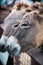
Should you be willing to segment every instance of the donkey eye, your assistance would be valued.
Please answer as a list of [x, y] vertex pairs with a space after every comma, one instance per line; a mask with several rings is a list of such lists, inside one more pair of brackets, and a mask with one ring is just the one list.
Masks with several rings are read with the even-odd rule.
[[29, 24], [26, 23], [22, 24], [22, 26], [29, 26], [27, 25]]
[[26, 22], [24, 22], [21, 26], [21, 28], [26, 28], [30, 27], [30, 24]]
[[14, 27], [18, 27], [18, 24], [15, 24]]
[[19, 25], [19, 23], [15, 23], [17, 24], [12, 25], [13, 30], [14, 29], [18, 27]]

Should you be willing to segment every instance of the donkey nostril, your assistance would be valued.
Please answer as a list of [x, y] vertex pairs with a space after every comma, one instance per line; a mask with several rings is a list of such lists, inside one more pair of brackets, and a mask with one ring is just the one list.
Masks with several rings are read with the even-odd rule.
[[3, 50], [4, 46], [4, 44], [2, 47]]
[[9, 49], [9, 45], [8, 44], [7, 49]]
[[0, 51], [5, 52], [6, 51], [5, 46], [4, 44], [1, 48], [2, 50]]
[[15, 51], [13, 52], [17, 52], [17, 48], [14, 48], [12, 52]]

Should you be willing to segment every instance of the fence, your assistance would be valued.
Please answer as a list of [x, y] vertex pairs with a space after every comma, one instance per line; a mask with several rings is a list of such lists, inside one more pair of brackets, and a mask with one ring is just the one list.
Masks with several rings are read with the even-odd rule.
[[[18, 57], [20, 58], [14, 58], [14, 65], [31, 65], [31, 57], [26, 53], [20, 53], [22, 54]], [[16, 59], [16, 60], [15, 61], [15, 59]]]

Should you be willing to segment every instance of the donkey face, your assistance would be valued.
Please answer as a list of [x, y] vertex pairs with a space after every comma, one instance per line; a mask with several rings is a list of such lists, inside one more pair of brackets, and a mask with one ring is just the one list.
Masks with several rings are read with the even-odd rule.
[[[22, 22], [17, 22], [10, 25], [9, 26], [8, 28], [10, 33], [12, 34], [8, 35], [9, 36], [13, 35], [15, 39], [16, 38], [18, 41], [18, 43], [21, 47], [23, 51], [26, 50], [27, 50], [34, 47], [39, 47], [43, 42], [43, 18], [42, 14], [39, 13], [39, 11], [32, 11], [34, 12], [27, 13], [24, 15], [22, 20], [20, 21]], [[5, 33], [4, 31], [4, 35], [6, 35], [6, 32]], [[6, 30], [8, 29], [4, 30], [6, 31]], [[11, 33], [11, 31], [12, 31], [12, 32]], [[13, 39], [12, 38], [12, 40], [13, 40]]]
[[[13, 14], [11, 15], [11, 17], [9, 17], [5, 20], [5, 22], [8, 21], [6, 24], [4, 29], [4, 33], [3, 34], [4, 36], [8, 36], [8, 39], [7, 39], [7, 47], [8, 47], [8, 51], [9, 51], [9, 53], [15, 54], [14, 53], [18, 52], [19, 53], [20, 52], [20, 48], [22, 48], [22, 50], [27, 50], [33, 47], [37, 47], [41, 45], [41, 43], [43, 43], [43, 15], [42, 14], [39, 14], [39, 11], [36, 11], [36, 12], [33, 11], [34, 12], [26, 13], [24, 16], [22, 15], [23, 16], [22, 18], [19, 18], [19, 14], [17, 14], [17, 18], [16, 18], [16, 16], [14, 16], [12, 17], [13, 14], [14, 14], [14, 11]], [[17, 49], [17, 51], [16, 52], [14, 52], [14, 48], [17, 46], [16, 50]], [[14, 43], [14, 40], [16, 40], [17, 39], [17, 41]], [[19, 19], [22, 21], [18, 22]], [[10, 41], [10, 40], [13, 40], [13, 41]], [[11, 45], [9, 46], [9, 44]], [[13, 53], [12, 50], [13, 50]], [[15, 17], [13, 18], [13, 17]], [[16, 20], [16, 19], [18, 19]], [[12, 21], [13, 20], [13, 22]], [[15, 45], [17, 45], [15, 46]], [[13, 47], [15, 47], [13, 48]], [[20, 15], [21, 16], [21, 15]], [[23, 19], [22, 18], [23, 18]], [[21, 19], [22, 19], [22, 20]], [[11, 37], [10, 36], [11, 36]], [[9, 41], [10, 41], [10, 42]], [[11, 46], [11, 47], [10, 46]], [[13, 49], [12, 49], [13, 48]], [[10, 52], [11, 51], [11, 52]], [[16, 55], [16, 54], [15, 55]]]
[[[2, 36], [0, 40], [0, 48], [1, 50], [0, 51], [3, 52], [8, 51], [10, 55], [14, 56], [18, 56], [20, 53], [21, 48], [18, 42], [18, 41], [13, 35], [15, 32], [19, 24], [19, 22], [15, 22], [17, 23], [7, 24], [9, 25], [5, 27], [7, 27], [4, 31]], [[14, 27], [15, 27], [15, 28], [14, 29]], [[7, 31], [7, 29], [8, 29], [8, 30]]]
[[[38, 16], [37, 10], [35, 14], [35, 12], [28, 13], [25, 15], [24, 16], [23, 20], [22, 18], [22, 23], [20, 24], [20, 28], [18, 30], [15, 35], [18, 40], [19, 44], [20, 44], [21, 48], [25, 50], [29, 49], [33, 47], [39, 47], [43, 42], [43, 19], [39, 14]], [[18, 34], [17, 35], [17, 33], [18, 33]], [[25, 48], [26, 48], [27, 49], [25, 49]]]

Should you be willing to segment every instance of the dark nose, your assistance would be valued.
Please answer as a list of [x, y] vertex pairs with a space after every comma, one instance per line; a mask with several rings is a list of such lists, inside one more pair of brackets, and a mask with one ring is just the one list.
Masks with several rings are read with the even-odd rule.
[[2, 52], [5, 52], [6, 50], [4, 43], [0, 48], [1, 53]]

